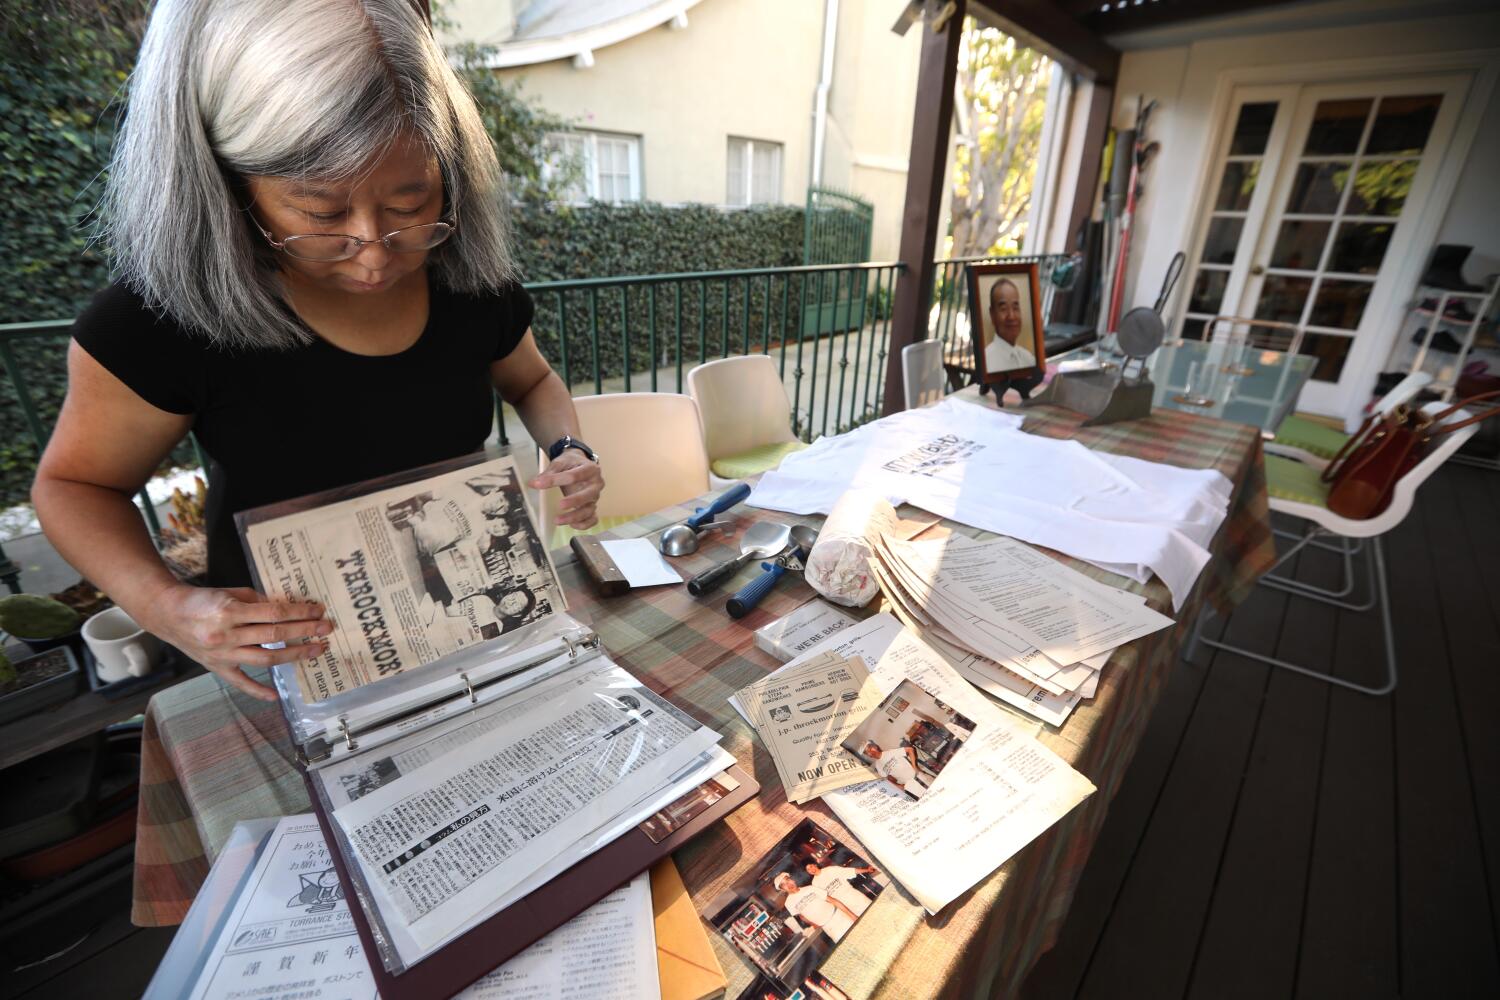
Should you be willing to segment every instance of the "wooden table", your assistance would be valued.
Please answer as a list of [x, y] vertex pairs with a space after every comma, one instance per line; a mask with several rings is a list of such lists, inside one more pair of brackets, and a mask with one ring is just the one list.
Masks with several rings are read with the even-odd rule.
[[[1212, 543], [1213, 559], [1176, 617], [1179, 624], [1120, 648], [1104, 669], [1095, 698], [1080, 705], [1062, 728], [1043, 727], [1039, 738], [1094, 782], [1099, 792], [934, 918], [899, 891], [884, 893], [834, 951], [823, 971], [853, 997], [1014, 995], [1034, 961], [1054, 940], [1110, 803], [1197, 613], [1207, 601], [1226, 608], [1244, 595], [1274, 558], [1259, 435], [1249, 427], [1166, 411], [1132, 423], [1085, 429], [1075, 414], [1044, 406], [1028, 412], [1026, 430], [1049, 437], [1075, 439], [1093, 448], [1184, 466], [1218, 468], [1236, 485], [1228, 517]], [[767, 753], [726, 701], [731, 693], [780, 665], [753, 645], [753, 632], [813, 596], [800, 578], [786, 579], [750, 616], [735, 622], [723, 612], [724, 597], [759, 570], [751, 566], [716, 595], [695, 600], [683, 587], [659, 587], [603, 600], [593, 595], [569, 550], [555, 554], [572, 613], [593, 625], [616, 661], [725, 737], [722, 744], [762, 783], [762, 795], [675, 856], [700, 911], [802, 818], [811, 815], [837, 836], [858, 844], [820, 801], [802, 808], [788, 803]], [[177, 686], [157, 696], [146, 715], [134, 920], [142, 924], [179, 922], [237, 819], [304, 812], [309, 807], [275, 706], [250, 699], [209, 676]], [[707, 534], [698, 553], [679, 562], [685, 577], [736, 552], [741, 529], [756, 519], [817, 523], [818, 517], [801, 518], [740, 508], [736, 532]], [[1171, 614], [1170, 595], [1158, 579], [1141, 586], [1065, 557], [1058, 557], [1080, 571], [1145, 594], [1152, 607]], [[611, 533], [619, 537], [644, 536], [690, 514], [703, 498], [637, 520]], [[720, 956], [734, 998], [750, 981], [746, 965], [725, 947]]]

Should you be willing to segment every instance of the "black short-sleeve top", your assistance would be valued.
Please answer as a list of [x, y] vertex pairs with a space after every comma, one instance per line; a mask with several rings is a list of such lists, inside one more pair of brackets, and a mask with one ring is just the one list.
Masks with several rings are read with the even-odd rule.
[[249, 586], [250, 574], [232, 520], [236, 512], [478, 451], [491, 432], [494, 412], [490, 364], [509, 355], [530, 328], [534, 306], [527, 291], [515, 284], [496, 294], [473, 295], [451, 292], [432, 282], [427, 326], [414, 345], [396, 355], [358, 356], [317, 337], [305, 346], [283, 350], [218, 348], [146, 306], [139, 295], [118, 283], [101, 291], [75, 323], [71, 335], [84, 350], [146, 402], [167, 412], [193, 415], [192, 428], [210, 463], [206, 520], [210, 585]]

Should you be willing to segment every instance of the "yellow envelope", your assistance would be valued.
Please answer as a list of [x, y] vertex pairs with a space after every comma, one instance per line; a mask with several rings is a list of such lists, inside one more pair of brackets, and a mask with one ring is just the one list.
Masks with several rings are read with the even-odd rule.
[[727, 982], [704, 927], [672, 859], [669, 855], [651, 868], [650, 872], [659, 977], [662, 1000], [712, 1000], [725, 994]]

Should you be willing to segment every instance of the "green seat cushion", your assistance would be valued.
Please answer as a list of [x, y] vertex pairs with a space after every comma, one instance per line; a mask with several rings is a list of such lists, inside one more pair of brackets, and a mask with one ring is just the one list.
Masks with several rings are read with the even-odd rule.
[[710, 463], [714, 474], [725, 479], [739, 479], [776, 468], [786, 456], [809, 447], [804, 442], [794, 440], [761, 446], [739, 454], [722, 458]]
[[1268, 491], [1271, 497], [1318, 506], [1327, 506], [1328, 485], [1322, 482], [1320, 470], [1295, 460], [1267, 453], [1265, 460]]
[[579, 530], [569, 526], [561, 525], [554, 528], [551, 539], [550, 548], [554, 549], [567, 546], [575, 535], [590, 535], [612, 529], [630, 522], [642, 515], [614, 515], [600, 518], [597, 524], [587, 529]]
[[1278, 444], [1297, 448], [1324, 459], [1332, 460], [1348, 440], [1348, 435], [1318, 422], [1294, 414], [1287, 417], [1278, 428], [1274, 441]]

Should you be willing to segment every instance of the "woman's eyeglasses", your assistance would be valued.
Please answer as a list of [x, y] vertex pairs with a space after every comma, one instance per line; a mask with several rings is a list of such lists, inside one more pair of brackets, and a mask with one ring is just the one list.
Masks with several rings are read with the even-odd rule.
[[414, 253], [431, 249], [448, 240], [456, 229], [456, 222], [436, 222], [400, 229], [373, 240], [338, 234], [314, 234], [289, 236], [279, 242], [275, 240], [270, 232], [257, 225], [270, 246], [296, 258], [309, 261], [330, 262], [352, 259], [367, 245], [381, 242], [387, 250], [397, 253]]

